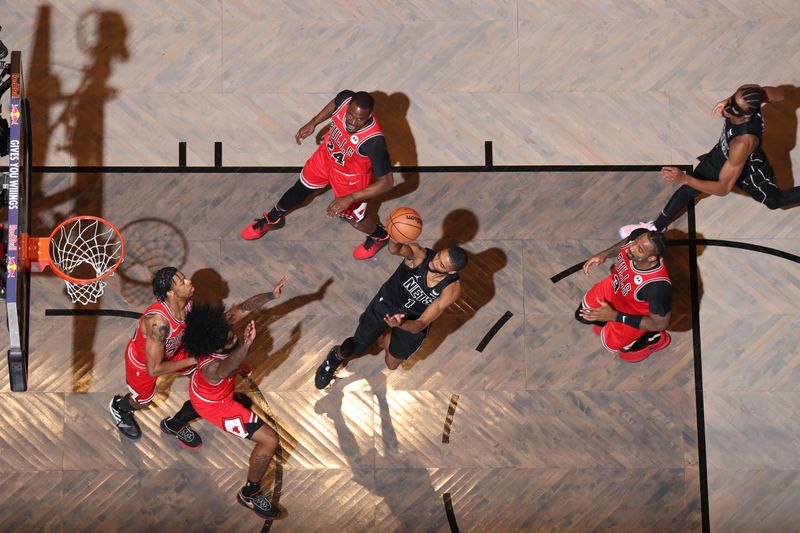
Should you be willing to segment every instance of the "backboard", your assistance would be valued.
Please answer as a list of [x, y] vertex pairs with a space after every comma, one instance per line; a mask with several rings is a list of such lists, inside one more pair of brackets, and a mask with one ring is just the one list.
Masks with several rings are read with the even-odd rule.
[[10, 102], [8, 118], [9, 126], [9, 161], [7, 183], [7, 205], [8, 209], [7, 234], [5, 241], [5, 278], [7, 321], [9, 330], [10, 348], [8, 352], [8, 362], [11, 390], [24, 392], [27, 388], [29, 311], [30, 307], [30, 270], [25, 268], [26, 258], [27, 237], [31, 223], [31, 212], [28, 202], [30, 197], [31, 177], [31, 136], [29, 104], [25, 96], [21, 53], [14, 50], [11, 54], [10, 73], [11, 79]]

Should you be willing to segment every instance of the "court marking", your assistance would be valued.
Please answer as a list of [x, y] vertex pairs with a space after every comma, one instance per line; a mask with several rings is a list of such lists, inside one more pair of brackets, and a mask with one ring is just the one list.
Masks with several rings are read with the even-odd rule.
[[477, 351], [482, 353], [486, 346], [492, 339], [496, 334], [505, 324], [513, 315], [513, 313], [507, 310], [496, 322], [486, 334], [480, 342], [476, 348]]
[[444, 427], [442, 437], [442, 443], [449, 443], [450, 434], [455, 412], [458, 404], [459, 396], [458, 394], [452, 394], [445, 419]]

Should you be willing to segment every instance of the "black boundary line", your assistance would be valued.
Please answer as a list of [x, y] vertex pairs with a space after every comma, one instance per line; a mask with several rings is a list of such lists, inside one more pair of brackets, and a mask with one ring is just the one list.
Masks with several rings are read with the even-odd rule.
[[[298, 173], [302, 167], [296, 166], [132, 166], [33, 166], [32, 173], [137, 173], [141, 174], [156, 173], [214, 173], [218, 174], [279, 173]], [[396, 173], [455, 173], [478, 172], [598, 172], [659, 172], [663, 165], [490, 165], [447, 165], [443, 166], [398, 166], [391, 168]]]
[[137, 319], [141, 317], [142, 313], [138, 312], [120, 310], [98, 309], [47, 309], [45, 312], [45, 316], [110, 316]]
[[443, 498], [445, 509], [451, 532], [454, 533], [459, 533], [458, 527], [453, 509], [451, 496], [449, 492], [445, 492], [443, 495]]
[[693, 356], [694, 366], [697, 435], [698, 465], [700, 489], [701, 519], [703, 533], [710, 533], [709, 501], [706, 448], [701, 350], [701, 336], [699, 306], [699, 287], [698, 278], [696, 226], [694, 201], [689, 204], [687, 212], [689, 240], [689, 263], [692, 327]]
[[488, 344], [496, 334], [505, 324], [512, 316], [513, 318], [513, 313], [507, 310], [496, 322], [486, 334], [477, 346], [475, 351], [482, 352]]
[[452, 394], [451, 397], [446, 416], [444, 426], [442, 437], [442, 443], [449, 443], [449, 438], [454, 417], [455, 412], [458, 404], [459, 396], [458, 394]]

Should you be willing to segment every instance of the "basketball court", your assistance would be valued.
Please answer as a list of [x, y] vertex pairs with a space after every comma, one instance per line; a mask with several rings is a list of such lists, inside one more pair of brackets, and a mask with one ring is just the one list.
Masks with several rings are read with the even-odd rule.
[[[269, 90], [277, 111], [225, 98], [232, 122], [263, 127], [265, 156], [256, 143], [226, 129], [225, 106], [210, 106], [204, 118], [186, 119], [190, 106], [175, 95], [175, 117], [160, 94], [108, 104], [101, 124], [103, 148], [75, 147], [61, 128], [42, 129], [36, 105], [48, 101], [30, 80], [45, 80], [40, 45], [18, 53], [4, 30], [12, 83], [1, 104], [9, 125], [5, 294], [8, 329], [0, 338], [9, 362], [0, 375], [0, 519], [9, 531], [598, 531], [791, 531], [800, 520], [797, 431], [800, 324], [800, 210], [770, 211], [739, 194], [701, 200], [669, 228], [666, 260], [673, 282], [672, 345], [638, 364], [625, 363], [603, 349], [591, 329], [572, 318], [583, 294], [606, 274], [611, 261], [586, 276], [574, 267], [615, 242], [617, 227], [656, 214], [674, 190], [657, 177], [661, 164], [687, 164], [686, 144], [659, 133], [668, 151], [653, 150], [647, 129], [664, 111], [649, 104], [650, 92], [631, 97], [641, 104], [642, 133], [612, 157], [600, 156], [589, 143], [568, 162], [562, 156], [584, 141], [563, 121], [564, 137], [548, 136], [554, 147], [537, 144], [528, 153], [509, 136], [478, 136], [442, 106], [438, 115], [413, 116], [413, 105], [442, 105], [421, 69], [414, 89], [378, 94], [375, 114], [385, 121], [397, 188], [373, 206], [384, 217], [396, 207], [412, 206], [425, 222], [419, 243], [437, 249], [460, 244], [470, 253], [459, 300], [436, 322], [419, 352], [395, 371], [386, 371], [381, 352], [352, 361], [325, 392], [314, 388], [314, 371], [331, 348], [352, 333], [365, 306], [401, 260], [385, 251], [360, 263], [351, 254], [364, 236], [323, 213], [333, 194], [328, 190], [288, 217], [286, 227], [255, 242], [239, 239], [239, 230], [295, 181], [304, 152], [284, 152], [297, 129], [335, 93], [335, 89]], [[154, 405], [136, 414], [144, 436], [134, 443], [119, 434], [108, 413], [108, 400], [125, 388], [123, 353], [140, 313], [153, 299], [150, 282], [155, 269], [173, 264], [193, 280], [196, 300], [232, 305], [290, 276], [282, 298], [255, 316], [258, 336], [247, 360], [254, 372], [236, 385], [280, 435], [280, 446], [263, 483], [284, 514], [272, 524], [236, 504], [235, 494], [244, 479], [252, 446], [203, 421], [192, 423], [205, 445], [193, 453], [159, 430], [159, 420], [176, 412], [188, 397], [186, 377], [160, 377]], [[28, 245], [78, 214], [102, 217], [121, 233], [89, 220], [77, 231], [89, 245], [77, 252], [69, 229], [56, 234], [47, 255], [81, 277], [94, 276], [74, 255], [104, 255], [108, 271], [124, 256], [102, 291], [75, 305], [63, 279], [41, 265]], [[146, 99], [153, 110], [157, 151], [146, 153], [147, 135], [124, 137], [125, 116]], [[121, 19], [128, 36], [127, 62], [141, 61], [133, 52], [144, 23], [120, 13], [99, 16], [118, 36]], [[223, 10], [228, 40], [251, 31], [241, 19], [250, 8], [234, 2]], [[509, 116], [519, 103], [502, 101], [502, 87], [481, 99], [487, 124], [491, 106]], [[718, 123], [711, 132], [686, 127], [690, 148], [712, 146]], [[787, 105], [771, 118], [784, 132], [797, 127], [795, 106]], [[707, 113], [707, 94], [675, 100], [692, 107], [676, 114]], [[447, 138], [421, 132], [429, 123], [455, 122]], [[570, 99], [538, 91], [548, 105], [571, 111]], [[215, 138], [203, 145], [193, 137], [213, 117]], [[23, 14], [38, 33], [43, 31], [42, 8]], [[486, 43], [502, 42], [491, 22], [482, 26]], [[69, 80], [69, 70], [53, 59], [49, 71]], [[490, 86], [491, 70], [476, 78], [477, 92]], [[169, 44], [171, 23], [152, 31]], [[787, 140], [788, 176], [798, 155]], [[452, 140], [437, 160], [430, 146]], [[392, 115], [402, 104], [397, 94], [406, 94], [406, 115]], [[678, 117], [669, 126], [679, 129], [691, 121]], [[53, 98], [47, 121], [60, 114]], [[53, 43], [66, 39], [53, 24]], [[532, 3], [518, 3], [520, 18]], [[785, 80], [775, 65], [771, 79]], [[276, 40], [291, 38], [274, 28]], [[189, 84], [175, 73], [174, 85]]]

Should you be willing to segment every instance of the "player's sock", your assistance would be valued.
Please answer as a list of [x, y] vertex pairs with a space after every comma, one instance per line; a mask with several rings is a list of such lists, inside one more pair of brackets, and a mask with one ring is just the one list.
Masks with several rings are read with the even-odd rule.
[[244, 496], [251, 497], [259, 493], [261, 490], [260, 482], [252, 482], [248, 480], [245, 486], [241, 490]]
[[173, 417], [166, 419], [165, 424], [168, 428], [176, 432], [180, 430], [189, 422], [199, 417], [199, 415], [192, 406], [191, 402], [187, 400], [183, 405], [179, 412], [174, 415]]
[[267, 213], [267, 220], [270, 222], [276, 222], [280, 218], [284, 216], [286, 212], [279, 208], [277, 204]]
[[662, 212], [653, 222], [654, 227], [655, 225], [656, 231], [663, 232], [668, 225], [671, 217], [666, 215]]

